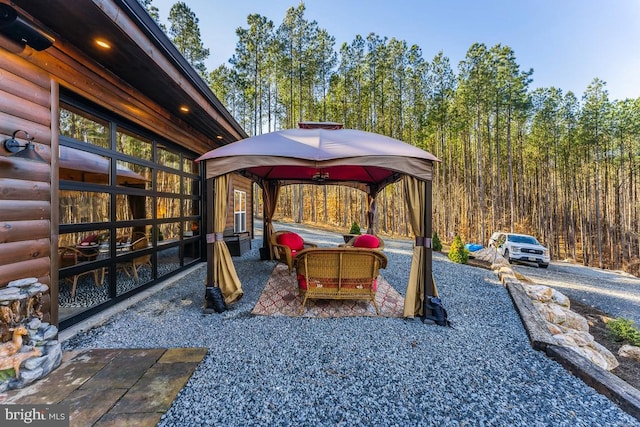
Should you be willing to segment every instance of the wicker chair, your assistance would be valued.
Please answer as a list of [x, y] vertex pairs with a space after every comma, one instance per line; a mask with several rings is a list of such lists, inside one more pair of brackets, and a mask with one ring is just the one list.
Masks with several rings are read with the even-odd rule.
[[378, 242], [378, 247], [372, 248], [368, 245], [365, 246], [361, 245], [354, 245], [358, 239], [362, 240], [366, 240], [369, 238], [366, 236], [372, 236], [374, 235], [364, 234], [363, 235], [355, 236], [348, 241], [348, 242], [343, 245], [338, 245], [341, 247], [357, 247], [361, 249], [367, 249], [365, 248], [372, 249], [382, 251], [384, 248], [384, 241], [378, 236], [374, 236]]
[[[98, 257], [99, 253], [97, 249], [78, 249], [72, 246], [63, 246], [58, 249], [59, 269], [70, 267], [83, 262], [95, 260]], [[97, 286], [102, 283], [100, 272], [101, 274], [102, 268], [98, 269], [88, 270], [66, 278], [64, 279], [72, 283], [71, 294], [71, 298], [75, 298], [78, 279], [84, 275], [93, 274], [95, 285]]]
[[273, 250], [274, 258], [280, 262], [284, 263], [288, 266], [290, 274], [293, 270], [294, 262], [297, 252], [303, 249], [317, 247], [317, 245], [313, 243], [305, 242], [300, 238], [302, 242], [302, 247], [297, 246], [296, 248], [292, 248], [284, 243], [279, 243], [283, 241], [283, 235], [289, 233], [293, 234], [299, 237], [298, 235], [289, 231], [277, 231], [272, 234], [270, 243]]
[[[152, 269], [151, 254], [147, 254], [133, 259], [130, 264], [125, 264], [121, 267], [128, 276], [133, 275], [136, 283], [139, 281], [138, 272], [141, 266], [147, 265]], [[148, 248], [148, 238], [145, 236], [140, 238], [131, 244], [131, 250], [133, 251], [140, 250]], [[129, 272], [129, 268], [131, 268], [131, 273]]]
[[377, 280], [380, 268], [386, 268], [387, 258], [383, 253], [377, 250], [341, 247], [333, 248], [315, 248], [302, 250], [296, 256], [295, 265], [298, 276], [299, 289], [303, 299], [301, 310], [301, 314], [303, 314], [307, 299], [336, 299], [367, 300], [373, 302], [377, 315], [380, 311], [375, 300], [377, 288]]

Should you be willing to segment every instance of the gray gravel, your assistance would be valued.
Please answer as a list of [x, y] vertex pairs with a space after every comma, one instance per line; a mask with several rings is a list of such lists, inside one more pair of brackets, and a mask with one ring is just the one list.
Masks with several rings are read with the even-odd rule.
[[[250, 314], [275, 263], [259, 260], [257, 248], [261, 243], [261, 237], [253, 241], [253, 251], [233, 259], [246, 295], [225, 314], [202, 315], [204, 266], [113, 318], [109, 323], [65, 341], [65, 349], [94, 348], [207, 347], [210, 351], [159, 424], [165, 426], [434, 426], [636, 426], [640, 423], [543, 354], [531, 348], [521, 322], [505, 289], [490, 271], [454, 264], [438, 253], [434, 257], [434, 275], [454, 329], [424, 324], [417, 320], [363, 317], [357, 318], [320, 319], [254, 316]], [[411, 242], [385, 240], [385, 251], [390, 263], [382, 275], [404, 295], [411, 261]], [[295, 226], [304, 239], [328, 246], [340, 243], [342, 237]], [[295, 228], [291, 225], [276, 224], [276, 229]]]

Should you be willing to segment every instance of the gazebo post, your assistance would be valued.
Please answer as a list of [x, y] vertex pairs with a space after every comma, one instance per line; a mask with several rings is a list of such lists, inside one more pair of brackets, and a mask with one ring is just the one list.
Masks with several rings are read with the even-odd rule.
[[264, 202], [263, 204], [263, 239], [262, 246], [259, 250], [261, 260], [267, 260], [272, 259], [272, 255], [270, 249], [269, 239], [267, 229], [267, 227], [270, 227], [271, 220], [266, 221], [268, 215], [267, 210]]
[[206, 218], [206, 249], [207, 269], [207, 273], [205, 287], [214, 287], [213, 267], [213, 243], [209, 241], [209, 236], [213, 235], [214, 233], [215, 209], [213, 208], [214, 198], [214, 178], [207, 178], [205, 181], [205, 206], [207, 206], [206, 212], [208, 212], [208, 218]]

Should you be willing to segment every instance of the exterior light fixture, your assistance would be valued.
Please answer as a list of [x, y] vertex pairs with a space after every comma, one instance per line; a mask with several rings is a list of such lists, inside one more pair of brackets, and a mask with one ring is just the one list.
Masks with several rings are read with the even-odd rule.
[[179, 109], [181, 112], [186, 113], [190, 112], [190, 110], [188, 106], [183, 106], [185, 105], [181, 106], [180, 105]]
[[104, 49], [111, 49], [111, 44], [107, 41], [103, 39], [96, 39], [95, 42], [96, 45]]
[[222, 140], [223, 138], [223, 136], [219, 135], [218, 135], [215, 137], [219, 140]]
[[[21, 130], [16, 130], [12, 135], [12, 137], [4, 141], [4, 148], [8, 151], [12, 153], [12, 157], [38, 161], [43, 162], [47, 162], [36, 152], [34, 143], [32, 142], [34, 138], [30, 136], [28, 132]], [[16, 135], [22, 131], [25, 135], [26, 143], [22, 144], [16, 139]]]
[[37, 51], [41, 51], [50, 47], [54, 43], [55, 39], [44, 31], [31, 23], [23, 16], [18, 13], [14, 8], [7, 4], [2, 3], [0, 6], [0, 32], [18, 43], [29, 46]]

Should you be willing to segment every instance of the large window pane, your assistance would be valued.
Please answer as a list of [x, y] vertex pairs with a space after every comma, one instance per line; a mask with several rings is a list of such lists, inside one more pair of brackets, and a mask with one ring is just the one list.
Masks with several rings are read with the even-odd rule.
[[119, 160], [117, 163], [117, 184], [120, 186], [124, 186], [145, 189], [152, 189], [152, 169], [138, 164]]
[[184, 193], [190, 195], [200, 195], [200, 181], [197, 179], [184, 178], [185, 186]]
[[198, 236], [200, 233], [200, 225], [199, 221], [186, 221], [188, 222], [184, 222], [183, 235], [185, 238], [189, 238], [194, 236]]
[[109, 126], [107, 121], [98, 118], [86, 112], [78, 110], [70, 106], [66, 106], [60, 108], [60, 115], [59, 126], [61, 135], [80, 141], [92, 144], [105, 148], [110, 148]]
[[104, 283], [104, 273], [105, 269], [100, 262], [108, 257], [103, 249], [108, 241], [109, 231], [104, 229], [98, 229], [84, 232], [64, 233], [59, 236], [58, 258], [59, 274], [59, 293], [58, 297], [60, 320], [70, 317], [79, 308], [88, 308], [104, 302], [108, 300], [108, 290]]
[[183, 158], [183, 171], [188, 173], [195, 174], [199, 174], [199, 164], [194, 161], [193, 159]]
[[157, 218], [176, 218], [181, 216], [180, 209], [180, 199], [174, 198], [157, 197]]
[[153, 214], [152, 207], [152, 197], [148, 197], [137, 195], [126, 195], [118, 194], [116, 197], [116, 217], [117, 221], [124, 221], [136, 219], [151, 219]]
[[199, 215], [200, 213], [200, 202], [201, 201], [197, 200], [185, 199], [187, 200], [183, 200], [183, 214], [186, 216], [192, 216]]
[[116, 143], [117, 151], [127, 155], [149, 161], [152, 161], [152, 146], [151, 141], [134, 134], [128, 131], [119, 128], [116, 134]]
[[99, 222], [105, 222], [109, 221], [110, 205], [110, 195], [107, 193], [98, 192], [61, 190], [59, 193], [59, 206], [60, 224], [75, 224]]
[[180, 239], [182, 234], [180, 222], [174, 222], [170, 223], [158, 224], [158, 244], [164, 244], [173, 242]]
[[59, 153], [59, 179], [62, 180], [88, 183], [110, 185], [111, 163], [111, 159], [107, 157], [85, 151], [64, 146], [60, 146]]
[[157, 174], [157, 191], [164, 192], [180, 194], [180, 176], [175, 174], [159, 170]]
[[158, 276], [160, 277], [180, 268], [180, 246], [175, 246], [158, 251]]
[[184, 265], [188, 264], [197, 260], [199, 260], [200, 256], [200, 246], [199, 242], [186, 242], [184, 248]]
[[170, 151], [166, 148], [158, 145], [157, 154], [157, 161], [159, 164], [179, 170], [180, 168], [180, 155], [174, 152]]

